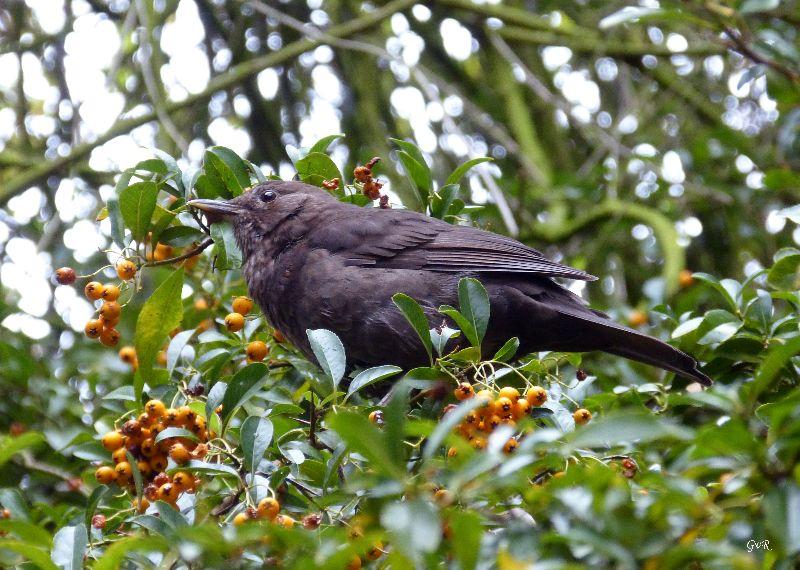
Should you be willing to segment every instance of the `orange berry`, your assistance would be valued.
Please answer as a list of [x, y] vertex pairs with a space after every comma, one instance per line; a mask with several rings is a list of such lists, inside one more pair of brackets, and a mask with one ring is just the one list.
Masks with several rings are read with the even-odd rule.
[[73, 268], [67, 267], [63, 267], [58, 269], [54, 272], [55, 278], [58, 283], [62, 285], [70, 285], [74, 283], [76, 279], [76, 274]]
[[525, 398], [520, 398], [514, 405], [513, 416], [516, 420], [526, 416], [530, 413], [531, 405], [529, 401]]
[[120, 294], [120, 290], [118, 286], [111, 284], [106, 284], [103, 289], [101, 297], [104, 301], [111, 302], [117, 301]]
[[115, 469], [109, 466], [100, 466], [95, 472], [95, 477], [99, 483], [108, 485], [117, 480], [117, 474]]
[[194, 477], [187, 472], [183, 471], [179, 471], [174, 473], [172, 477], [172, 484], [178, 488], [181, 493], [185, 491], [189, 492], [193, 491], [195, 487], [194, 482]]
[[121, 280], [126, 281], [133, 279], [135, 277], [137, 270], [136, 265], [132, 261], [128, 260], [123, 260], [118, 262], [116, 266], [117, 275]]
[[157, 353], [157, 357], [156, 360], [158, 365], [162, 366], [166, 366], [167, 364], [167, 355], [166, 351], [162, 350]]
[[124, 446], [125, 440], [124, 436], [118, 431], [112, 431], [107, 433], [103, 436], [101, 441], [104, 448], [109, 451], [115, 451]]
[[163, 261], [172, 257], [174, 249], [169, 245], [158, 243], [155, 248], [153, 255], [153, 259], [156, 261]]
[[547, 393], [543, 388], [538, 386], [534, 386], [527, 390], [525, 396], [528, 401], [533, 407], [540, 406], [547, 400]]
[[519, 391], [513, 387], [507, 386], [502, 388], [499, 392], [498, 396], [503, 397], [509, 399], [512, 403], [517, 401], [520, 397]]
[[102, 321], [98, 320], [89, 320], [85, 326], [84, 331], [87, 337], [93, 339], [99, 339], [103, 331], [103, 325]]
[[291, 528], [295, 525], [296, 521], [291, 516], [285, 515], [278, 515], [275, 519], [275, 523], [280, 525], [286, 528]]
[[377, 540], [370, 548], [366, 553], [366, 558], [371, 561], [376, 560], [382, 556], [383, 552], [383, 543]]
[[236, 332], [242, 329], [244, 325], [245, 320], [243, 316], [239, 313], [234, 312], [227, 315], [224, 320], [225, 325], [227, 329], [231, 332]]
[[145, 406], [145, 410], [148, 415], [152, 418], [159, 418], [164, 416], [166, 411], [166, 407], [164, 403], [160, 400], [155, 400], [155, 399], [147, 402]]
[[628, 319], [630, 326], [635, 327], [640, 327], [648, 322], [647, 315], [643, 312], [638, 310], [634, 310], [629, 315]]
[[246, 512], [240, 512], [234, 517], [233, 522], [234, 525], [239, 526], [243, 525], [251, 520]]
[[136, 359], [136, 352], [134, 346], [125, 346], [120, 349], [119, 354], [119, 358], [124, 362], [129, 364], [133, 364]]
[[169, 452], [169, 457], [178, 464], [182, 465], [186, 463], [191, 459], [191, 455], [187, 448], [181, 443], [176, 443], [170, 447]]
[[358, 555], [354, 555], [352, 559], [349, 561], [345, 567], [345, 570], [360, 570], [362, 567], [362, 560]]
[[104, 290], [104, 287], [101, 283], [94, 281], [87, 283], [84, 289], [85, 296], [89, 299], [94, 301], [100, 299]]
[[173, 408], [168, 408], [165, 412], [164, 417], [163, 415], [162, 421], [165, 426], [175, 426], [177, 423], [178, 413], [177, 409]]
[[208, 309], [209, 307], [207, 300], [203, 298], [199, 298], [194, 301], [194, 309], [198, 311], [204, 311]]
[[258, 517], [269, 520], [273, 520], [278, 516], [280, 509], [280, 503], [275, 499], [270, 496], [259, 501], [257, 509]]
[[232, 306], [233, 312], [237, 313], [244, 316], [248, 314], [253, 307], [253, 303], [251, 299], [245, 296], [241, 296], [234, 299]]
[[383, 423], [383, 413], [379, 410], [375, 410], [370, 413], [368, 417], [370, 421], [375, 424], [382, 425]]
[[285, 343], [287, 339], [285, 335], [284, 335], [280, 330], [276, 329], [273, 332], [273, 339], [278, 343]]
[[151, 467], [154, 472], [160, 472], [167, 468], [168, 464], [167, 458], [162, 455], [158, 455], [152, 457], [149, 462]]
[[171, 483], [164, 483], [158, 490], [157, 495], [158, 499], [166, 502], [172, 504], [176, 502], [180, 494], [180, 490], [176, 486]]
[[133, 508], [140, 514], [145, 512], [149, 508], [150, 504], [149, 499], [142, 497], [141, 501], [137, 498], [133, 498], [132, 504]]
[[582, 425], [586, 423], [591, 420], [593, 414], [586, 409], [582, 408], [577, 410], [573, 414], [573, 418], [576, 424]]
[[506, 454], [511, 453], [517, 449], [518, 445], [518, 441], [513, 436], [506, 441], [504, 445], [503, 450]]
[[447, 506], [453, 503], [454, 498], [452, 493], [446, 489], [442, 488], [435, 491], [434, 495], [434, 499], [437, 504], [441, 506]]
[[113, 347], [117, 345], [121, 337], [120, 333], [116, 329], [110, 328], [104, 328], [100, 335], [100, 342], [104, 345], [109, 347]]
[[139, 460], [137, 463], [137, 467], [143, 477], [147, 478], [152, 472], [152, 468], [149, 461], [143, 460]]
[[153, 438], [147, 438], [142, 441], [139, 447], [140, 452], [142, 456], [146, 458], [150, 458], [156, 453], [157, 449], [156, 445]]
[[680, 288], [687, 288], [694, 284], [693, 271], [686, 269], [680, 271], [678, 279]]
[[478, 449], [484, 449], [486, 445], [486, 441], [484, 438], [480, 437], [476, 437], [471, 440], [471, 441], [473, 448]]
[[269, 352], [269, 348], [264, 342], [260, 341], [253, 341], [248, 344], [246, 348], [246, 354], [249, 359], [253, 361], [262, 361], [266, 357]]
[[119, 448], [112, 453], [112, 461], [116, 464], [121, 463], [119, 462], [127, 461], [127, 450], [124, 446]]
[[458, 455], [458, 449], [455, 447], [450, 447], [447, 452], [447, 457], [451, 457], [450, 458], [454, 457]]
[[454, 395], [457, 400], [462, 401], [474, 397], [474, 390], [471, 384], [463, 382], [458, 385], [454, 391]]
[[175, 420], [178, 425], [183, 426], [190, 426], [194, 424], [198, 415], [194, 412], [190, 406], [186, 405], [177, 409], [176, 419]]
[[117, 477], [117, 481], [123, 484], [131, 480], [133, 473], [131, 463], [124, 461], [119, 463], [114, 467]]

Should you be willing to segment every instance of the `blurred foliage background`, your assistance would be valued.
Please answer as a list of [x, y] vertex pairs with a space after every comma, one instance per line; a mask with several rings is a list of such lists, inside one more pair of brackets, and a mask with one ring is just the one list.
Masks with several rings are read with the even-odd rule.
[[[622, 320], [660, 305], [649, 331], [666, 334], [685, 317], [722, 305], [713, 287], [679, 288], [682, 269], [743, 281], [770, 266], [777, 251], [800, 244], [796, 210], [800, 189], [800, 7], [794, 0], [595, 2], [437, 0], [429, 2], [199, 0], [6, 0], [0, 7], [0, 309], [0, 432], [35, 428], [55, 451], [89, 436], [101, 395], [119, 387], [128, 368], [110, 352], [79, 335], [94, 308], [71, 288], [53, 284], [52, 269], [69, 265], [86, 274], [109, 262], [110, 223], [94, 221], [122, 171], [154, 156], [155, 147], [176, 158], [184, 173], [200, 170], [206, 148], [222, 144], [269, 172], [290, 179], [303, 148], [332, 133], [347, 133], [329, 149], [343, 173], [375, 156], [384, 158], [377, 170], [395, 205], [415, 206], [389, 137], [415, 141], [438, 181], [467, 159], [488, 155], [494, 161], [477, 166], [466, 183], [471, 203], [486, 206], [472, 218], [480, 226], [515, 236], [551, 256], [601, 276], [601, 282], [576, 291]], [[28, 489], [30, 499], [50, 502], [57, 517], [89, 492], [75, 478], [85, 464], [66, 453], [45, 457], [27, 451], [2, 467], [0, 486]], [[626, 363], [604, 360], [599, 369], [626, 379], [638, 378]], [[752, 297], [730, 299], [730, 313], [742, 318]], [[782, 297], [793, 309], [797, 288], [782, 275]], [[119, 327], [130, 340], [134, 317], [127, 315]], [[728, 361], [715, 369], [742, 380]]]

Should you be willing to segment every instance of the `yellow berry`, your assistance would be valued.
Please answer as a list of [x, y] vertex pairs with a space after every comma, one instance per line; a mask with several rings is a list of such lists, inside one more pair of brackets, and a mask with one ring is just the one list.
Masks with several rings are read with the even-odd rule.
[[124, 260], [119, 262], [116, 266], [117, 275], [121, 280], [126, 281], [133, 279], [135, 277], [137, 270], [135, 264], [129, 260]]
[[136, 359], [136, 352], [134, 346], [125, 346], [120, 349], [119, 354], [120, 359], [124, 362], [129, 364], [133, 364]]
[[234, 312], [227, 315], [224, 320], [225, 325], [227, 329], [231, 332], [236, 332], [242, 329], [244, 325], [245, 318], [239, 313]]
[[251, 299], [244, 296], [240, 296], [233, 300], [232, 307], [234, 312], [243, 315], [247, 315], [253, 307], [253, 303]]
[[100, 338], [103, 331], [103, 323], [99, 320], [91, 320], [86, 323], [84, 330], [85, 333], [88, 338], [95, 339]]
[[121, 337], [120, 333], [116, 329], [110, 328], [104, 328], [100, 335], [100, 342], [104, 345], [109, 347], [113, 347], [117, 345]]
[[573, 418], [576, 424], [584, 424], [591, 420], [592, 414], [586, 409], [582, 408], [577, 410], [573, 413]]
[[246, 348], [246, 354], [249, 359], [253, 361], [262, 361], [266, 357], [269, 352], [269, 348], [264, 342], [260, 341], [253, 341], [248, 344]]
[[84, 291], [87, 298], [94, 301], [100, 299], [104, 290], [104, 287], [101, 283], [94, 281], [88, 283], [85, 287]]
[[270, 496], [259, 501], [257, 509], [258, 517], [269, 520], [274, 520], [277, 516], [280, 510], [280, 503], [275, 499]]
[[117, 475], [114, 468], [107, 466], [102, 466], [96, 470], [95, 475], [96, 478], [99, 483], [107, 485], [117, 480]]
[[101, 298], [106, 301], [112, 302], [118, 299], [120, 294], [120, 290], [118, 286], [111, 284], [106, 284], [103, 288]]
[[462, 401], [474, 397], [474, 390], [471, 384], [467, 382], [461, 382], [454, 391], [454, 395], [457, 400]]
[[527, 390], [525, 396], [528, 401], [533, 407], [540, 406], [547, 400], [547, 393], [543, 388], [538, 386], [534, 386]]
[[105, 434], [102, 438], [102, 444], [105, 449], [109, 451], [115, 451], [123, 446], [125, 442], [125, 438], [120, 432], [116, 431], [112, 431]]

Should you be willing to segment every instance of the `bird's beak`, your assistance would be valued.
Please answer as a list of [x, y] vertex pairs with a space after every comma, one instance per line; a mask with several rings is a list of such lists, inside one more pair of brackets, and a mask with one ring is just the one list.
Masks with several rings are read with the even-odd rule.
[[228, 218], [237, 216], [241, 211], [239, 207], [227, 201], [203, 199], [195, 199], [187, 202], [187, 205], [203, 211], [208, 219], [209, 223], [213, 223]]

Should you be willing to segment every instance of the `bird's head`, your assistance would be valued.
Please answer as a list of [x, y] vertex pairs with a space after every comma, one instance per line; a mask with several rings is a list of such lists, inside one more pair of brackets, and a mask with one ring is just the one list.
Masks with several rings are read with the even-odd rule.
[[335, 198], [320, 188], [297, 181], [286, 181], [272, 180], [257, 185], [232, 200], [219, 200], [199, 199], [188, 201], [188, 205], [203, 212], [209, 223], [224, 221], [231, 222], [237, 241], [247, 258], [256, 244], [277, 243], [293, 238], [298, 228], [286, 227], [294, 224], [283, 224], [287, 219], [296, 218], [307, 205], [313, 210], [327, 202], [338, 202]]

